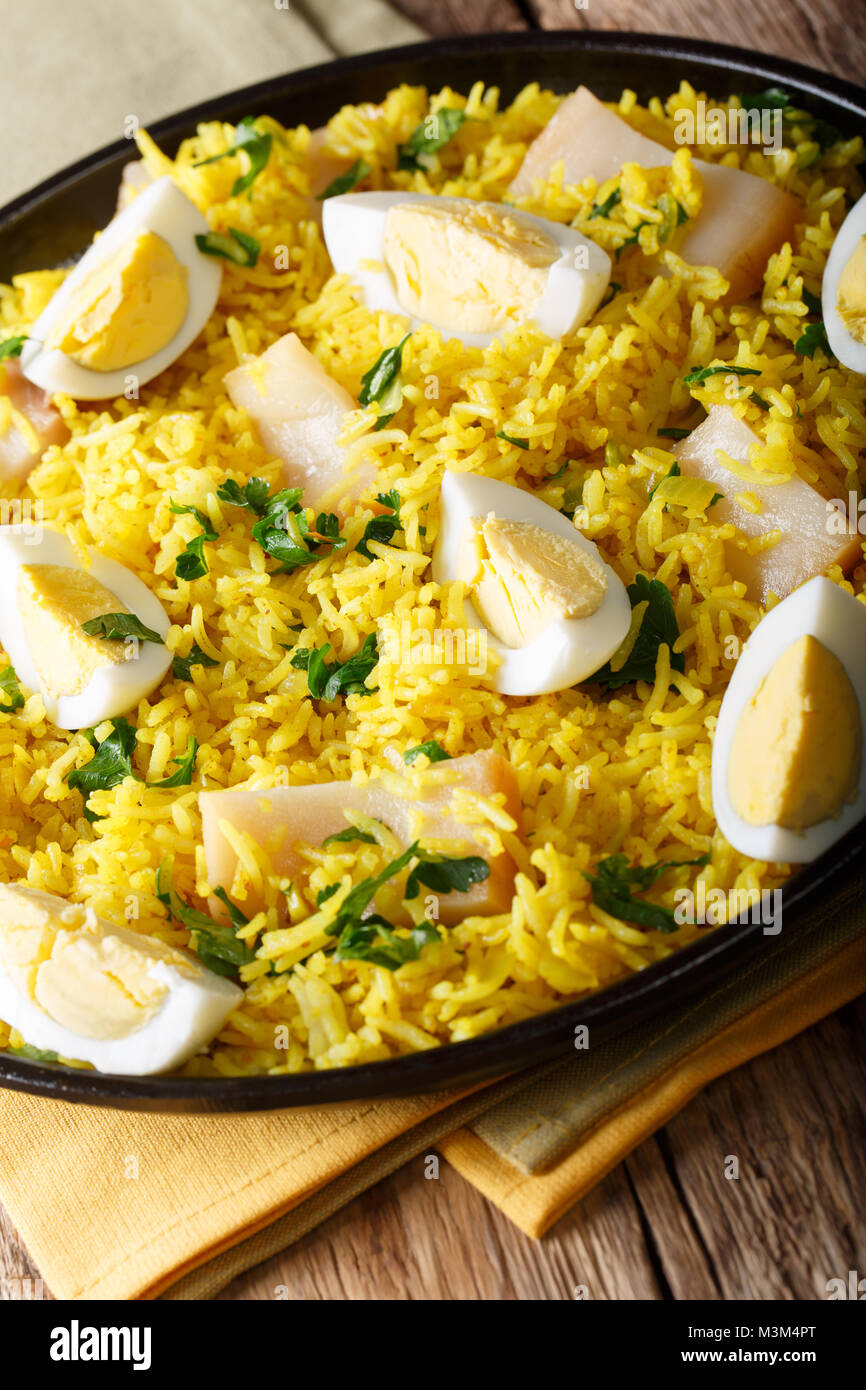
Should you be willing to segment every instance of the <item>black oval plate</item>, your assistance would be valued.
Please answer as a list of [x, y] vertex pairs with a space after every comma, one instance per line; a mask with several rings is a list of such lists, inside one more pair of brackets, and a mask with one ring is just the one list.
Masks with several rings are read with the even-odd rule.
[[[378, 100], [401, 81], [436, 89], [446, 84], [464, 92], [479, 78], [500, 87], [507, 101], [529, 80], [565, 93], [583, 82], [604, 99], [614, 99], [628, 86], [643, 100], [674, 91], [683, 77], [712, 98], [779, 85], [847, 135], [866, 134], [866, 92], [845, 81], [796, 64], [721, 45], [640, 34], [548, 32], [448, 39], [335, 61], [234, 92], [154, 124], [149, 130], [170, 155], [201, 121], [217, 118], [234, 123], [246, 114], [269, 113], [288, 126], [322, 124], [344, 104]], [[569, 1052], [577, 1025], [589, 1025], [597, 1039], [678, 1003], [760, 950], [763, 928], [742, 920], [717, 929], [689, 947], [592, 996], [473, 1040], [391, 1060], [336, 1070], [275, 1077], [192, 1079], [168, 1077], [128, 1078], [30, 1062], [0, 1052], [0, 1086], [55, 1098], [144, 1111], [229, 1112], [349, 1104], [478, 1083]], [[56, 175], [0, 211], [0, 281], [77, 256], [113, 214], [121, 166], [136, 154], [129, 141], [118, 141]], [[866, 847], [866, 831], [860, 826], [792, 881], [782, 894], [785, 924], [807, 930], [810, 914], [846, 897]]]

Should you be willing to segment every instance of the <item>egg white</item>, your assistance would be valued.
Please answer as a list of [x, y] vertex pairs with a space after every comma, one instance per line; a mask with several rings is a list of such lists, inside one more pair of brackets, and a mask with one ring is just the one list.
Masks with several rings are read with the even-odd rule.
[[[150, 1075], [172, 1070], [191, 1058], [219, 1032], [231, 1011], [242, 1000], [242, 991], [230, 981], [211, 972], [190, 955], [182, 968], [169, 959], [158, 959], [146, 937], [98, 918], [100, 930], [121, 940], [144, 957], [148, 974], [168, 990], [159, 1009], [138, 1028], [119, 1038], [103, 1039], [84, 1036], [57, 1022], [34, 1001], [21, 993], [0, 965], [0, 1017], [19, 1032], [27, 1044], [42, 1051], [53, 1051], [65, 1058], [89, 1063], [102, 1072], [123, 1075]], [[13, 888], [44, 904], [46, 911], [71, 918], [69, 928], [73, 933], [81, 911], [42, 891], [13, 884]]]
[[[339, 195], [324, 201], [323, 231], [329, 255], [337, 273], [349, 275], [362, 290], [365, 304], [372, 310], [383, 310], [407, 318], [413, 328], [423, 322], [407, 312], [397, 297], [394, 280], [386, 265], [383, 244], [386, 214], [391, 207], [411, 203], [434, 203], [438, 197], [418, 193], [376, 192]], [[601, 302], [610, 280], [611, 262], [604, 250], [575, 230], [509, 207], [508, 212], [518, 224], [526, 224], [555, 239], [561, 255], [550, 267], [546, 287], [535, 311], [535, 327], [557, 341], [588, 321]], [[446, 325], [433, 325], [445, 336], [454, 336], [468, 346], [484, 347], [510, 329], [489, 333], [472, 333]], [[478, 203], [471, 199], [450, 198], [446, 201], [478, 207], [502, 205]], [[575, 263], [577, 250], [587, 258], [587, 269]], [[380, 270], [362, 268], [365, 260], [380, 264]]]
[[[826, 578], [817, 576], [789, 595], [762, 619], [743, 648], [724, 696], [714, 737], [711, 775], [714, 812], [719, 829], [734, 849], [758, 861], [806, 863], [818, 857], [866, 815], [866, 778], [862, 765], [856, 799], [844, 806], [838, 817], [826, 819], [800, 832], [776, 825], [756, 826], [739, 817], [731, 802], [728, 789], [728, 769], [733, 738], [746, 706], [782, 654], [800, 637], [811, 634], [841, 661], [858, 699], [862, 736], [866, 728], [866, 610], [860, 602]], [[866, 760], [866, 737], [862, 755]]]
[[[221, 262], [198, 251], [194, 236], [209, 232], [207, 220], [168, 175], [153, 182], [110, 222], [73, 269], [35, 323], [21, 353], [21, 368], [27, 378], [50, 393], [63, 393], [80, 400], [106, 399], [123, 394], [132, 376], [142, 386], [170, 365], [189, 345], [205, 325], [216, 304], [222, 276]], [[42, 347], [64, 306], [83, 279], [118, 249], [146, 230], [163, 237], [187, 272], [188, 309], [182, 324], [170, 342], [152, 356], [118, 370], [100, 372], [79, 364], [61, 350]]]
[[[173, 658], [165, 646], [141, 641], [138, 658], [98, 669], [86, 687], [77, 695], [54, 697], [44, 687], [37, 672], [15, 598], [18, 568], [23, 565], [53, 565], [79, 570], [83, 568], [70, 541], [61, 533], [45, 529], [40, 540], [28, 526], [0, 526], [0, 592], [5, 596], [0, 611], [0, 641], [24, 689], [40, 693], [49, 720], [62, 730], [90, 727], [129, 710], [161, 682]], [[123, 565], [91, 550], [89, 573], [118, 597], [143, 624], [164, 637], [169, 631], [170, 621], [158, 599]]]
[[504, 521], [527, 522], [576, 544], [603, 564], [608, 586], [599, 609], [587, 618], [563, 618], [552, 623], [536, 639], [519, 648], [509, 648], [489, 631], [469, 597], [465, 602], [467, 617], [472, 626], [486, 630], [488, 646], [501, 660], [492, 678], [495, 688], [505, 695], [526, 696], [549, 693], [569, 688], [593, 675], [614, 653], [627, 635], [631, 619], [631, 608], [626, 588], [612, 569], [603, 560], [597, 547], [575, 529], [571, 522], [552, 507], [518, 487], [478, 475], [445, 470], [441, 491], [441, 517], [432, 566], [434, 582], [443, 583], [456, 580], [461, 541], [473, 518], [491, 514]]
[[866, 375], [866, 344], [857, 342], [847, 328], [837, 308], [839, 280], [861, 237], [866, 235], [866, 194], [864, 194], [848, 213], [835, 238], [825, 268], [822, 284], [822, 312], [830, 349], [842, 364], [852, 370]]

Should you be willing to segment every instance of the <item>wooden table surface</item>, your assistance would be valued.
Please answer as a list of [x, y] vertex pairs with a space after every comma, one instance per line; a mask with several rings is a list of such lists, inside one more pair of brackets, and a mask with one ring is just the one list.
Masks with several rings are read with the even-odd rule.
[[[426, 1181], [420, 1158], [360, 1198], [295, 1246], [232, 1283], [223, 1299], [272, 1299], [278, 1285], [287, 1287], [292, 1299], [571, 1299], [576, 1285], [585, 1285], [596, 1299], [812, 1299], [824, 1296], [826, 1279], [866, 1269], [866, 995], [787, 1044], [713, 1084], [611, 1174], [542, 1241], [531, 1241], [443, 1162], [439, 1182]], [[395, 0], [399, 8], [432, 34], [579, 27], [679, 34], [727, 42], [806, 62], [866, 85], [866, 6], [831, 0], [599, 0]], [[0, 1298], [15, 1296], [15, 1281], [39, 1275], [0, 1209]], [[739, 1159], [739, 1180], [723, 1180], [724, 1165], [731, 1154]]]

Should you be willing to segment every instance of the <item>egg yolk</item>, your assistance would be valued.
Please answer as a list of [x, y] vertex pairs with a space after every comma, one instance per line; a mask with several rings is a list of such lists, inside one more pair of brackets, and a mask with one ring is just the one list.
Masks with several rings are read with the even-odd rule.
[[561, 255], [555, 241], [545, 233], [513, 217], [507, 209], [485, 205], [470, 208], [440, 197], [433, 202], [392, 205], [386, 216], [383, 243], [385, 261], [395, 281], [397, 297], [408, 313], [438, 327], [479, 333], [492, 333], [530, 317], [545, 289], [550, 267]]
[[186, 267], [178, 261], [167, 241], [148, 230], [122, 246], [83, 278], [58, 316], [46, 340], [46, 348], [58, 349], [81, 365], [97, 372], [120, 370], [152, 357], [173, 339], [185, 319], [189, 304]]
[[32, 659], [43, 684], [54, 698], [80, 694], [99, 668], [122, 663], [137, 656], [136, 644], [90, 636], [82, 630], [82, 623], [106, 614], [131, 611], [112, 592], [86, 571], [54, 565], [21, 565], [18, 571], [17, 607]]
[[74, 905], [65, 905], [61, 916], [12, 889], [4, 890], [6, 913], [0, 929], [0, 966], [19, 992], [60, 1025], [81, 1037], [105, 1039], [123, 1038], [144, 1025], [160, 1007], [169, 989], [156, 968], [161, 961], [186, 970], [190, 967], [181, 955], [159, 941], [132, 943], [105, 930], [90, 910]]
[[519, 648], [533, 641], [552, 623], [564, 618], [587, 618], [601, 606], [608, 584], [603, 564], [576, 543], [529, 523], [506, 521], [490, 515], [486, 518], [474, 518], [462, 543], [456, 576], [469, 584], [479, 615], [493, 634], [509, 647]]
[[838, 311], [850, 334], [857, 342], [866, 343], [866, 234], [860, 238], [853, 254], [844, 267], [838, 283]]
[[842, 662], [817, 639], [808, 634], [795, 640], [776, 662], [744, 709], [733, 738], [728, 768], [728, 791], [735, 813], [751, 825], [774, 825], [800, 831], [839, 814], [858, 786], [861, 758], [861, 720], [857, 697]]

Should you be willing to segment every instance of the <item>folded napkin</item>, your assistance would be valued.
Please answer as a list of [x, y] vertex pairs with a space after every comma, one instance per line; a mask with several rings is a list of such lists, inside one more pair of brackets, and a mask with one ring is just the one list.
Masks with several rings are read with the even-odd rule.
[[[535, 1237], [711, 1079], [795, 1034], [866, 989], [866, 939], [856, 887], [836, 915], [765, 939], [759, 954], [704, 995], [605, 1043], [487, 1087], [344, 1109], [248, 1116], [160, 1116], [108, 1111], [0, 1091], [0, 1196], [51, 1292], [60, 1297], [207, 1299], [237, 1275], [292, 1243], [387, 1174], [434, 1147], [526, 1232]], [[37, 28], [26, 6], [8, 9], [0, 58], [0, 81], [27, 139], [9, 143], [0, 175], [0, 203], [119, 133], [128, 113], [147, 121], [225, 90], [333, 56], [413, 40], [420, 32], [380, 0], [337, 5], [327, 0], [292, 0], [289, 8], [262, 0], [211, 0], [207, 6], [177, 6], [173, 0], [151, 0], [146, 8], [127, 0], [42, 0]]]

